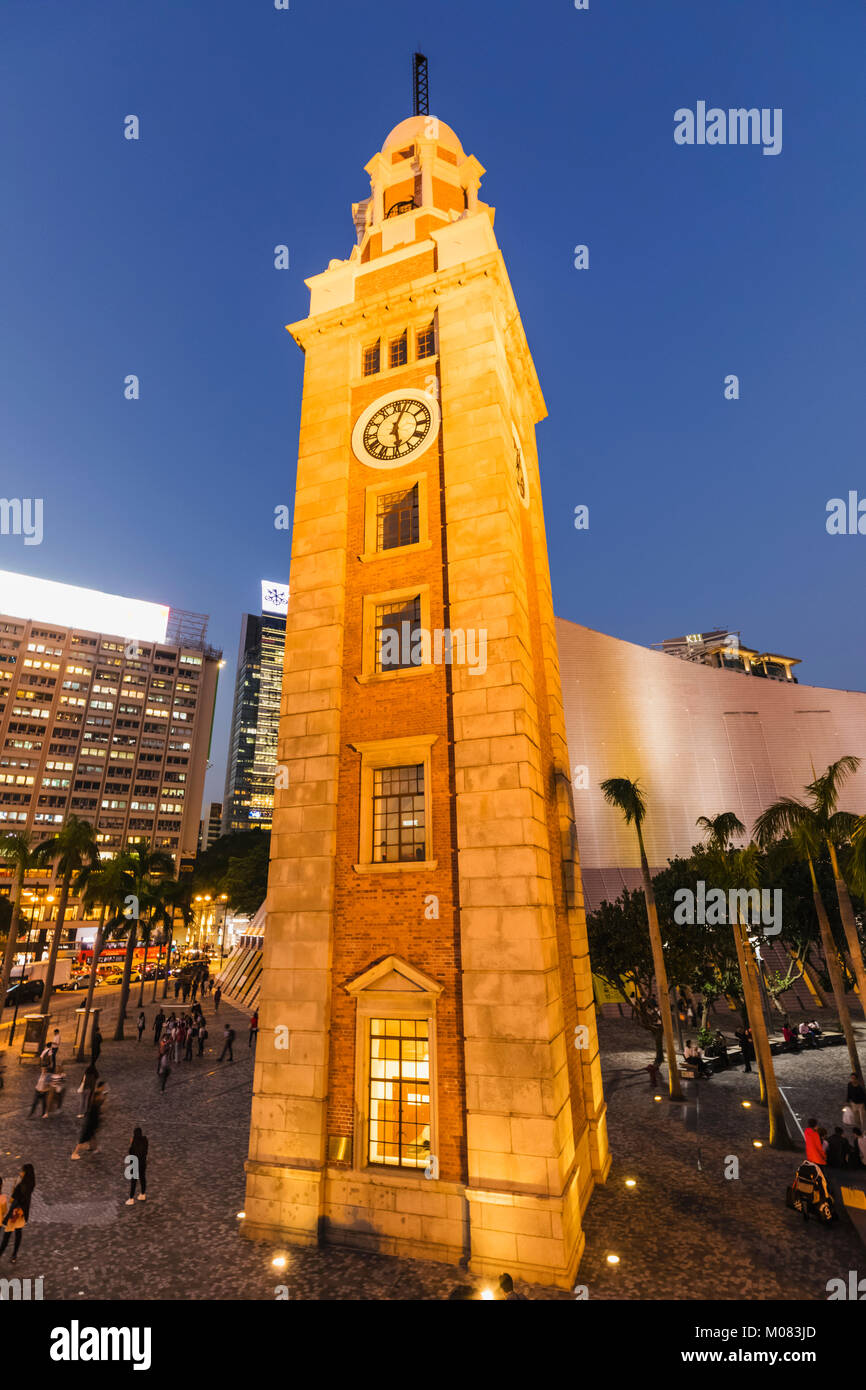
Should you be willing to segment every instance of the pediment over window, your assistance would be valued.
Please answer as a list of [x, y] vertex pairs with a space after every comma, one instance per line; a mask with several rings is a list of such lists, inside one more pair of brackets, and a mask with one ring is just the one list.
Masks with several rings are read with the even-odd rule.
[[358, 996], [366, 992], [389, 992], [405, 994], [422, 994], [438, 996], [442, 992], [443, 986], [396, 955], [390, 955], [375, 963], [366, 970], [344, 984], [344, 989], [353, 996]]

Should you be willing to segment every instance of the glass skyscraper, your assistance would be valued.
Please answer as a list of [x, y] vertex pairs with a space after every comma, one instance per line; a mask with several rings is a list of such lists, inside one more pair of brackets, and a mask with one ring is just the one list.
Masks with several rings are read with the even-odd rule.
[[222, 834], [257, 828], [271, 829], [273, 811], [279, 715], [285, 641], [286, 617], [275, 612], [264, 612], [260, 615], [245, 614], [242, 623], [222, 818]]

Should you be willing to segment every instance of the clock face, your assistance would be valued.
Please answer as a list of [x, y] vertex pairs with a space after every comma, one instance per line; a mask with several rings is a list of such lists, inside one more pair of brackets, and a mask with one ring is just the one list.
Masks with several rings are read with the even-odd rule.
[[353, 430], [352, 445], [356, 457], [368, 466], [378, 468], [394, 468], [424, 452], [435, 441], [439, 424], [439, 409], [436, 399], [425, 392], [407, 389], [389, 394], [376, 401], [361, 414]]
[[521, 501], [524, 507], [529, 508], [529, 487], [525, 461], [522, 448], [516, 427], [512, 424], [512, 432], [514, 448], [514, 481]]

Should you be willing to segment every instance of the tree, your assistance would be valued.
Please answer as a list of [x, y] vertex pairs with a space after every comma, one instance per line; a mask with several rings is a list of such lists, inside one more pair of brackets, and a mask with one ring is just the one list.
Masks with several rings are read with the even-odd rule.
[[[761, 1000], [757, 962], [750, 942], [742, 908], [738, 896], [731, 926], [739, 965], [747, 1014], [765, 1091], [769, 1116], [769, 1142], [772, 1147], [786, 1149], [793, 1148], [785, 1122], [784, 1103], [777, 1083]], [[741, 849], [729, 848], [731, 840], [746, 834], [745, 827], [734, 813], [729, 812], [710, 817], [701, 816], [696, 823], [703, 829], [707, 847], [708, 876], [715, 886], [725, 890], [757, 887], [759, 880], [758, 846], [753, 843]]]
[[119, 929], [125, 930], [129, 921], [123, 914], [122, 907], [126, 884], [122, 861], [116, 857], [104, 862], [99, 869], [89, 874], [83, 889], [83, 899], [85, 906], [90, 907], [98, 903], [101, 907], [100, 920], [95, 939], [87, 994], [85, 1002], [85, 1023], [81, 1030], [76, 1056], [78, 1061], [84, 1060], [88, 1025], [97, 978], [99, 960], [106, 941]]
[[652, 882], [643, 840], [642, 827], [646, 814], [646, 801], [638, 782], [623, 778], [612, 778], [601, 782], [601, 790], [607, 802], [621, 812], [627, 825], [634, 824], [638, 840], [643, 888], [656, 985], [669, 1071], [669, 1099], [683, 1101], [678, 1068], [671, 1011], [670, 994]]
[[60, 890], [41, 1002], [42, 1013], [49, 1012], [57, 959], [72, 881], [77, 876], [100, 862], [94, 828], [92, 823], [70, 814], [57, 834], [39, 845], [34, 853], [38, 864], [54, 864], [56, 873], [60, 878]]
[[[176, 917], [179, 915], [183, 925], [188, 928], [194, 918], [192, 906], [192, 881], [188, 878], [178, 878], [163, 882], [162, 886], [163, 908], [163, 924], [167, 932], [167, 946], [165, 976], [162, 998], [166, 998], [168, 989], [171, 960], [171, 953]], [[152, 999], [156, 1000], [156, 982]]]
[[[816, 872], [816, 860], [821, 848], [821, 830], [816, 817], [801, 817], [794, 823], [786, 839], [791, 853], [808, 866], [815, 914], [819, 927], [823, 956], [829, 977], [840, 1026], [845, 1037], [851, 1070], [862, 1078], [856, 1040], [847, 1003], [845, 986], [840, 969], [838, 948], [832, 934], [830, 923]], [[775, 827], [779, 819], [775, 811], [778, 801], [755, 821], [754, 833], [758, 843], [766, 846], [773, 843]]]
[[151, 889], [159, 879], [172, 874], [174, 867], [172, 857], [163, 851], [155, 850], [149, 845], [136, 845], [132, 850], [126, 850], [121, 857], [124, 874], [124, 905], [128, 922], [128, 933], [118, 1017], [114, 1036], [116, 1040], [123, 1040], [123, 1029], [129, 997], [132, 968], [142, 906], [149, 907]]
[[26, 871], [34, 866], [34, 850], [30, 833], [26, 830], [11, 832], [0, 835], [0, 857], [13, 867], [12, 906], [0, 978], [0, 1012], [4, 1006], [10, 981], [17, 940], [24, 880]]
[[800, 827], [804, 827], [813, 843], [823, 843], [827, 848], [833, 873], [840, 916], [847, 943], [849, 959], [857, 982], [861, 1008], [866, 1016], [866, 971], [851, 900], [839, 861], [838, 847], [857, 834], [861, 823], [855, 815], [838, 810], [838, 798], [845, 781], [860, 766], [861, 758], [847, 754], [830, 765], [822, 775], [806, 786], [806, 801], [799, 801], [794, 798], [780, 798], [763, 812], [755, 823], [755, 834], [767, 841], [791, 834]]

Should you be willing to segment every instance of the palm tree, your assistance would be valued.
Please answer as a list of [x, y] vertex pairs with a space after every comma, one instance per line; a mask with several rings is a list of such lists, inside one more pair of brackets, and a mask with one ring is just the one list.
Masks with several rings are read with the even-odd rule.
[[[162, 886], [162, 894], [165, 908], [168, 933], [168, 944], [166, 956], [165, 975], [162, 998], [167, 998], [172, 945], [176, 914], [180, 916], [182, 924], [188, 928], [195, 917], [192, 907], [192, 884], [188, 878], [179, 878], [165, 882]], [[154, 1000], [156, 997], [156, 988], [154, 988]]]
[[781, 798], [765, 810], [756, 822], [755, 832], [769, 840], [790, 834], [799, 826], [807, 826], [812, 836], [827, 847], [835, 883], [840, 916], [845, 934], [850, 962], [857, 984], [861, 1007], [866, 1017], [866, 973], [853, 910], [847, 886], [839, 862], [837, 847], [858, 833], [862, 821], [852, 814], [838, 810], [838, 797], [844, 782], [860, 766], [861, 758], [847, 754], [830, 765], [824, 772], [805, 787], [806, 801], [799, 801], [794, 798]]
[[83, 895], [84, 904], [89, 907], [97, 903], [101, 904], [101, 914], [94, 945], [88, 989], [85, 1005], [85, 1025], [81, 1030], [76, 1057], [80, 1062], [84, 1058], [87, 1029], [97, 977], [99, 959], [106, 941], [118, 928], [128, 923], [121, 910], [125, 885], [123, 865], [117, 857], [108, 860], [97, 870], [89, 874]]
[[29, 830], [0, 834], [0, 857], [12, 865], [13, 871], [12, 912], [0, 976], [0, 1012], [4, 1005], [9, 986], [17, 939], [24, 879], [26, 871], [34, 866], [34, 850]]
[[163, 851], [154, 850], [147, 844], [126, 851], [120, 856], [124, 872], [125, 900], [125, 915], [128, 925], [128, 936], [117, 1024], [114, 1036], [116, 1040], [123, 1040], [123, 1028], [129, 997], [131, 975], [140, 915], [143, 907], [147, 907], [151, 891], [157, 879], [172, 873], [174, 867], [172, 857]]
[[[862, 1076], [856, 1040], [847, 1003], [845, 985], [840, 968], [838, 949], [834, 940], [828, 916], [816, 875], [815, 862], [822, 847], [819, 829], [814, 821], [803, 819], [790, 831], [789, 842], [793, 852], [799, 860], [807, 864], [811, 881], [814, 906], [819, 925], [822, 949], [830, 978], [839, 1023], [845, 1037], [851, 1069], [858, 1077]], [[756, 820], [754, 830], [755, 837], [761, 847], [766, 848], [773, 842], [772, 821], [768, 825], [766, 812]]]
[[647, 914], [650, 941], [669, 1070], [669, 1099], [679, 1101], [684, 1099], [680, 1085], [670, 1001], [670, 992], [665, 965], [656, 904], [642, 832], [642, 825], [646, 815], [646, 800], [638, 782], [625, 778], [610, 778], [600, 784], [605, 800], [621, 812], [627, 825], [634, 824], [638, 840], [643, 888]]
[[[791, 1150], [792, 1145], [785, 1121], [784, 1104], [777, 1082], [761, 1000], [757, 960], [748, 937], [747, 926], [738, 900], [734, 918], [731, 922], [749, 1024], [761, 1073], [762, 1083], [769, 1114], [769, 1142], [772, 1147]], [[707, 846], [707, 858], [716, 886], [725, 889], [755, 888], [758, 883], [758, 846], [753, 843], [742, 849], [729, 848], [732, 839], [745, 835], [745, 826], [733, 812], [726, 812], [713, 817], [701, 816], [696, 823], [702, 829]]]
[[57, 834], [39, 845], [35, 853], [38, 864], [54, 864], [61, 881], [59, 897], [41, 1002], [41, 1012], [48, 1013], [58, 953], [73, 878], [98, 863], [98, 851], [94, 828], [92, 823], [70, 814]]

